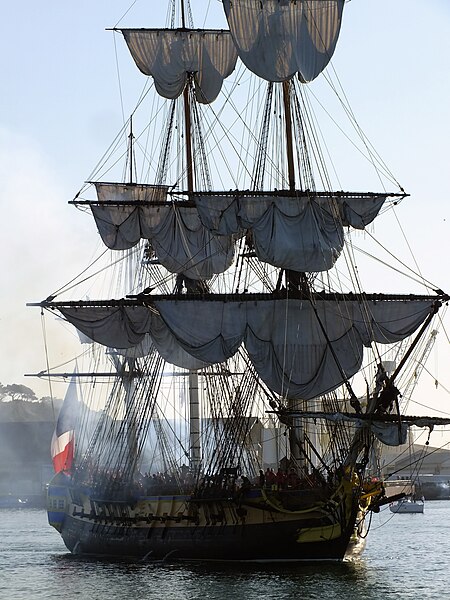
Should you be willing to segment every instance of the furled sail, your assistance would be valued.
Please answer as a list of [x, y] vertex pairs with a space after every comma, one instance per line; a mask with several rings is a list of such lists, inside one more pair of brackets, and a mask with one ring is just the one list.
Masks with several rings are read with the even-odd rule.
[[297, 72], [302, 81], [309, 82], [318, 76], [325, 68], [333, 55], [340, 31], [344, 0], [222, 0], [230, 29], [240, 57], [244, 64], [258, 76], [269, 81], [279, 82], [291, 79]]
[[281, 268], [304, 272], [321, 272], [331, 268], [341, 253], [344, 242], [344, 226], [362, 229], [374, 220], [389, 194], [311, 194], [285, 195], [277, 193], [193, 193], [196, 207], [167, 202], [167, 186], [95, 183], [99, 203], [91, 203], [91, 209], [103, 241], [108, 248], [116, 250], [129, 249], [138, 243], [141, 238], [148, 239], [161, 263], [172, 273], [182, 273], [193, 279], [210, 279], [213, 274], [224, 272], [233, 262], [235, 241], [247, 231], [251, 233], [252, 244], [259, 260]]
[[[197, 359], [183, 350], [183, 349], [176, 341], [173, 336], [158, 316], [154, 315], [152, 319], [152, 336], [146, 334], [138, 345], [127, 348], [118, 348], [110, 349], [111, 353], [120, 355], [128, 359], [134, 359], [146, 357], [150, 354], [157, 348], [163, 359], [167, 361], [170, 359], [171, 364], [182, 365], [189, 370], [198, 370], [209, 364]], [[93, 340], [85, 336], [92, 344]]]
[[358, 416], [341, 413], [302, 412], [298, 413], [302, 418], [323, 419], [336, 423], [349, 422], [359, 429], [365, 427], [369, 429], [379, 441], [388, 446], [398, 446], [406, 443], [409, 428], [407, 423], [403, 423], [399, 425], [398, 416], [395, 421], [387, 422], [383, 421], [383, 416], [376, 415], [371, 415], [365, 419], [366, 415], [358, 415]]
[[139, 344], [146, 333], [150, 333], [157, 349], [170, 363], [187, 368], [185, 364], [177, 363], [181, 356], [171, 356], [162, 333], [164, 325], [171, 334], [167, 339], [179, 346], [188, 354], [207, 364], [222, 363], [235, 354], [242, 343], [261, 379], [276, 393], [299, 399], [310, 399], [336, 388], [359, 370], [363, 359], [363, 347], [375, 342], [386, 344], [399, 341], [411, 335], [434, 309], [435, 298], [398, 300], [386, 299], [356, 300], [319, 300], [314, 304], [305, 299], [291, 299], [249, 294], [223, 297], [205, 296], [198, 300], [174, 298], [148, 299], [150, 306], [123, 303], [113, 306], [98, 306], [58, 307], [65, 318], [95, 341], [111, 347], [125, 348]]
[[237, 59], [237, 53], [229, 31], [215, 30], [185, 30], [137, 29], [121, 29], [134, 61], [141, 72], [154, 78], [156, 90], [163, 98], [174, 99], [182, 94], [189, 76], [193, 74], [197, 102], [207, 104], [213, 102], [218, 96], [224, 80], [233, 72]]
[[401, 445], [406, 443], [409, 428], [413, 426], [417, 427], [433, 429], [435, 425], [446, 425], [450, 424], [450, 419], [438, 417], [407, 416], [403, 415], [387, 414], [372, 413], [355, 415], [341, 412], [331, 413], [319, 412], [298, 411], [289, 414], [304, 418], [309, 418], [314, 420], [321, 419], [336, 423], [347, 422], [354, 424], [358, 428], [368, 427], [377, 439], [386, 445], [393, 446]]
[[257, 257], [262, 261], [281, 268], [294, 270], [300, 272], [319, 272], [331, 269], [341, 252], [344, 244], [344, 227], [349, 226], [362, 229], [374, 220], [385, 202], [387, 194], [321, 195], [299, 193], [295, 196], [269, 193], [251, 194], [237, 192], [236, 194], [194, 194], [201, 221], [212, 233], [225, 236], [238, 234], [243, 230], [249, 230], [252, 235], [252, 241]]
[[91, 208], [100, 236], [107, 247], [116, 250], [128, 249], [136, 245], [141, 239], [148, 239], [161, 264], [172, 273], [181, 273], [194, 280], [209, 279], [215, 274], [223, 272], [230, 267], [234, 258], [234, 238], [230, 236], [219, 236], [212, 233], [201, 223], [196, 207], [180, 206], [166, 202], [168, 187], [160, 186], [113, 183], [95, 183], [99, 203], [91, 203]]

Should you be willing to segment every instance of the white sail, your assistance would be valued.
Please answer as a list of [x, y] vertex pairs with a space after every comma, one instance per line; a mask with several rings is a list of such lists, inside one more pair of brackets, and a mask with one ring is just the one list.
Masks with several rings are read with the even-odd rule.
[[260, 260], [281, 268], [304, 272], [319, 272], [328, 270], [333, 266], [340, 254], [344, 245], [344, 227], [349, 226], [361, 229], [374, 220], [382, 207], [388, 195], [380, 195], [347, 197], [335, 195], [323, 196], [299, 193], [295, 196], [271, 195], [262, 193], [258, 194], [237, 193], [233, 196], [216, 194], [210, 195], [195, 194], [195, 199], [202, 223], [212, 232], [221, 235], [239, 234], [244, 230], [249, 230], [252, 235], [252, 241], [256, 255]]
[[213, 102], [218, 96], [225, 78], [233, 72], [238, 56], [229, 31], [214, 30], [172, 30], [150, 29], [123, 29], [122, 32], [135, 63], [144, 74], [153, 77], [156, 89], [161, 96], [168, 99], [175, 99], [182, 94], [189, 76], [193, 74], [197, 102], [207, 104]]
[[239, 57], [249, 69], [260, 77], [269, 81], [279, 82], [291, 79], [297, 72], [302, 81], [309, 82], [318, 76], [325, 68], [333, 55], [340, 31], [344, 0], [222, 0], [232, 35], [238, 49]]
[[[152, 303], [155, 307], [135, 306], [60, 308], [62, 314], [74, 325], [95, 341], [108, 346], [125, 348], [138, 344], [146, 333], [160, 332], [153, 340], [158, 350], [168, 361], [181, 367], [188, 368], [180, 359], [180, 355], [171, 355], [169, 345], [173, 348], [174, 342], [188, 354], [207, 364], [221, 363], [232, 357], [243, 344], [261, 379], [275, 392], [295, 398], [309, 399], [334, 389], [343, 383], [345, 377], [352, 377], [359, 369], [363, 359], [363, 347], [375, 342], [386, 344], [396, 342], [410, 336], [430, 314], [434, 300], [385, 301], [318, 301], [315, 307], [308, 300], [292, 299], [241, 298], [189, 300], [157, 300]], [[167, 345], [161, 332], [163, 328], [159, 315], [170, 333]]]
[[236, 195], [206, 194], [199, 193], [194, 195], [197, 208], [166, 203], [167, 186], [95, 183], [99, 204], [92, 203], [91, 208], [100, 236], [107, 247], [116, 250], [130, 249], [143, 238], [149, 240], [160, 262], [172, 273], [182, 273], [193, 279], [209, 279], [213, 274], [224, 272], [233, 262], [235, 240], [250, 230], [255, 253], [259, 260], [281, 268], [304, 272], [319, 272], [331, 269], [341, 252], [344, 244], [344, 227], [350, 226], [361, 229], [373, 221], [383, 206], [387, 195], [339, 195], [321, 196], [312, 194], [293, 196], [236, 193]]
[[128, 249], [138, 244], [141, 239], [148, 239], [160, 263], [172, 273], [181, 273], [194, 280], [209, 279], [215, 274], [223, 272], [230, 267], [234, 258], [234, 237], [213, 235], [201, 222], [195, 207], [179, 206], [172, 204], [163, 204], [166, 198], [168, 188], [163, 186], [137, 185], [110, 183], [95, 183], [99, 202], [90, 205], [100, 236], [107, 247], [114, 250]]
[[183, 349], [171, 332], [167, 327], [159, 315], [153, 313], [151, 323], [151, 338], [159, 353], [167, 363], [182, 367], [191, 371], [200, 369], [208, 365], [209, 361], [204, 361], [197, 358]]

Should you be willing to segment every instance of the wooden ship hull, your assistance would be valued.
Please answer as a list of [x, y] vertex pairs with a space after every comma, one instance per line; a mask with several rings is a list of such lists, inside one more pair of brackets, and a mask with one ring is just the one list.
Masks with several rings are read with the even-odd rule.
[[[311, 492], [307, 492], [309, 500], [300, 492], [283, 494], [256, 489], [232, 497], [200, 498], [184, 495], [142, 497], [136, 500], [100, 500], [63, 485], [50, 485], [48, 493], [48, 516], [50, 524], [59, 531], [67, 548], [75, 554], [147, 560], [269, 562], [329, 560], [341, 561], [363, 540], [358, 529], [358, 514], [363, 510], [350, 481], [344, 480], [329, 498], [311, 501]], [[280, 501], [294, 505], [295, 509], [284, 509]]]

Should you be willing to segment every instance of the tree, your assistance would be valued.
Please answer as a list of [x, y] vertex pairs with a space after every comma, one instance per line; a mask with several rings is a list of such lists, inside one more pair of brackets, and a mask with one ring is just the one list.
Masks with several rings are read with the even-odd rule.
[[56, 401], [59, 401], [59, 399], [52, 398], [51, 396], [44, 396], [39, 399], [39, 402], [42, 404], [50, 405]]
[[20, 400], [32, 402], [36, 402], [38, 399], [32, 389], [20, 384], [13, 384], [4, 386], [0, 384], [0, 400], [3, 401], [10, 399], [13, 401]]

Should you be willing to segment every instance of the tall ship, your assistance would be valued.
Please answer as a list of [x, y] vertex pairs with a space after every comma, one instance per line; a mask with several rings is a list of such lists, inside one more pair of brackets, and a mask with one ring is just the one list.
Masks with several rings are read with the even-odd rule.
[[[326, 86], [339, 96], [331, 63], [346, 10], [344, 0], [224, 0], [206, 16], [208, 2], [168, 1], [168, 21], [163, 28], [114, 28], [114, 35], [122, 36], [145, 86], [131, 117], [112, 144], [105, 160], [72, 201], [74, 207], [91, 214], [105, 250], [82, 274], [38, 304], [45, 315], [75, 329], [80, 337], [80, 352], [57, 424], [52, 449], [56, 473], [48, 489], [48, 519], [73, 554], [153, 560], [271, 562], [342, 560], [363, 548], [366, 516], [390, 501], [376, 471], [380, 446], [406, 444], [411, 426], [433, 428], [450, 420], [404, 414], [408, 400], [401, 390], [409, 388], [418, 362], [449, 298], [441, 289], [409, 270], [404, 280], [422, 292], [375, 290], [367, 282], [397, 282], [401, 277], [394, 246], [375, 268], [394, 269], [395, 277], [375, 277], [370, 261], [377, 227], [404, 210], [408, 195], [374, 153], [342, 97], [344, 109], [379, 180], [381, 191], [343, 191], [320, 124], [317, 95]], [[194, 16], [203, 25], [212, 14], [218, 21], [215, 29], [195, 27]], [[49, 378], [68, 377], [68, 373], [48, 368], [42, 374]], [[122, 177], [110, 177], [119, 163], [123, 168]], [[148, 2], [149, 21], [154, 9]]]

